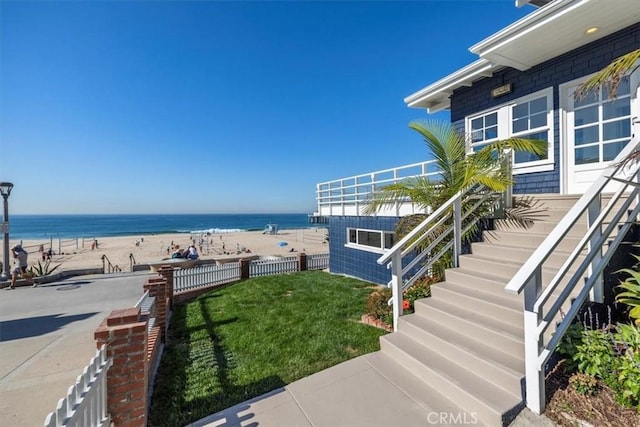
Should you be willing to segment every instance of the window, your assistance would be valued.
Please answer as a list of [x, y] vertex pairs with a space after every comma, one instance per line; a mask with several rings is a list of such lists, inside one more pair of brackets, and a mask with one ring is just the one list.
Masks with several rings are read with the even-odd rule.
[[392, 247], [394, 243], [394, 233], [380, 230], [372, 230], [352, 228], [347, 228], [347, 246], [356, 246], [360, 248], [374, 249], [377, 252], [381, 252], [385, 249], [388, 249]]
[[596, 93], [592, 92], [582, 98], [574, 100], [573, 129], [575, 165], [604, 162], [613, 160], [629, 141], [631, 137], [631, 104], [630, 81], [628, 75], [621, 80], [618, 89], [616, 99], [609, 99], [609, 94], [607, 88], [603, 88]]
[[513, 137], [544, 140], [549, 142], [547, 155], [541, 157], [533, 153], [519, 152], [514, 154], [513, 174], [536, 172], [553, 169], [553, 126], [552, 87], [499, 107], [493, 110], [467, 118], [467, 127], [471, 134], [470, 150], [476, 152], [486, 144], [498, 140]]

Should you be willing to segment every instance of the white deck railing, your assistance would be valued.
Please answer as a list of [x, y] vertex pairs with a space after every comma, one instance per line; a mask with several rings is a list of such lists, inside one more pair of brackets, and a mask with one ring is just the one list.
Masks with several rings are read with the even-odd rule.
[[[316, 194], [318, 206], [318, 216], [344, 215], [357, 216], [361, 214], [361, 210], [370, 203], [372, 194], [382, 187], [402, 181], [406, 179], [424, 176], [438, 178], [439, 174], [434, 160], [421, 162], [340, 179], [317, 184]], [[415, 213], [423, 213], [423, 211], [414, 206], [408, 201], [396, 204], [388, 210], [383, 210], [377, 213], [378, 216], [402, 216]]]
[[75, 384], [69, 388], [67, 396], [59, 400], [56, 410], [47, 416], [43, 426], [48, 427], [75, 426], [79, 427], [90, 426], [108, 426], [112, 423], [107, 411], [107, 389], [106, 374], [112, 363], [106, 356], [106, 346], [102, 346], [84, 369], [82, 374], [77, 379]]
[[[527, 407], [540, 414], [545, 408], [545, 364], [586, 300], [590, 297], [593, 301], [602, 302], [602, 272], [637, 217], [640, 207], [638, 202], [639, 188], [635, 185], [629, 185], [628, 181], [633, 180], [637, 185], [640, 162], [623, 162], [629, 155], [640, 148], [640, 140], [636, 137], [617, 157], [598, 179], [569, 211], [506, 286], [506, 291], [513, 293], [524, 293], [524, 313], [526, 392]], [[581, 239], [550, 283], [543, 283], [542, 273], [545, 262], [570, 231], [582, 225]], [[604, 205], [602, 193], [611, 191], [612, 184], [617, 186], [608, 203]], [[587, 227], [578, 223], [578, 218], [587, 216]], [[563, 317], [561, 308], [569, 303], [570, 307]], [[548, 329], [556, 326], [554, 331]], [[562, 316], [560, 323], [556, 324]]]

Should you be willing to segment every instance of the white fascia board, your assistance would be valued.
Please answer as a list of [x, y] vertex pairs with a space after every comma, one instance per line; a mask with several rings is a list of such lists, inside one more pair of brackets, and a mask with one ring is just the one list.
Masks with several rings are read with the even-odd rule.
[[511, 43], [515, 40], [540, 27], [590, 2], [592, 0], [556, 0], [513, 23], [496, 33], [471, 47], [469, 51], [481, 57], [485, 56], [505, 45]]
[[406, 97], [403, 101], [410, 107], [424, 108], [416, 104], [432, 102], [435, 105], [443, 104], [443, 98], [448, 98], [453, 92], [453, 90], [462, 86], [470, 86], [472, 82], [482, 77], [487, 77], [492, 75], [496, 67], [489, 61], [481, 58], [457, 71], [414, 93]]

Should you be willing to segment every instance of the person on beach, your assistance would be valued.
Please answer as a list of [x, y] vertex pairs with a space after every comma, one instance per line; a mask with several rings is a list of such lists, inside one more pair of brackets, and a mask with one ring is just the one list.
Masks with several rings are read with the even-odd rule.
[[28, 258], [28, 254], [20, 245], [16, 245], [12, 250], [14, 267], [12, 270], [11, 284], [9, 289], [14, 289], [17, 278], [27, 272]]
[[199, 256], [197, 251], [194, 245], [192, 245], [188, 248], [188, 252], [186, 256], [187, 259], [195, 260], [198, 259]]
[[174, 247], [174, 251], [171, 258], [184, 258], [182, 250], [181, 250], [179, 245], [175, 245]]

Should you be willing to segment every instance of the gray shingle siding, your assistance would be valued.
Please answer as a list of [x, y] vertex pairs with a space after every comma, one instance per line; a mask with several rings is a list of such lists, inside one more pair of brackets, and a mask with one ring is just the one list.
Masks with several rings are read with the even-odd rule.
[[[495, 73], [493, 77], [479, 80], [470, 87], [456, 89], [451, 97], [451, 120], [454, 126], [464, 128], [464, 120], [467, 116], [496, 107], [545, 88], [553, 87], [554, 129], [554, 156], [555, 162], [553, 171], [524, 174], [515, 176], [514, 193], [558, 193], [560, 189], [559, 165], [560, 157], [559, 85], [599, 71], [618, 57], [640, 47], [640, 23], [638, 23], [598, 40], [524, 71], [507, 68]], [[495, 99], [490, 96], [491, 90], [506, 83], [513, 83], [513, 93]]]

